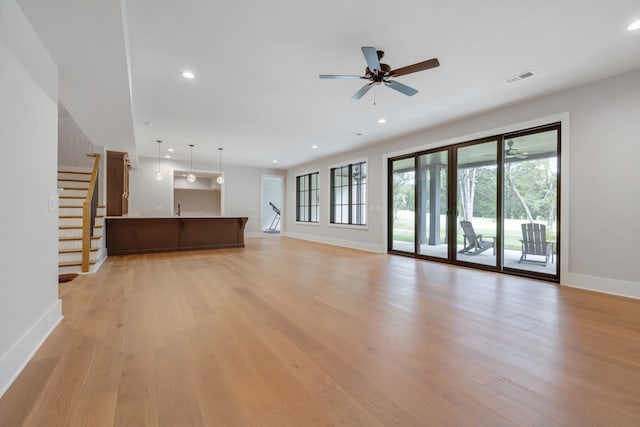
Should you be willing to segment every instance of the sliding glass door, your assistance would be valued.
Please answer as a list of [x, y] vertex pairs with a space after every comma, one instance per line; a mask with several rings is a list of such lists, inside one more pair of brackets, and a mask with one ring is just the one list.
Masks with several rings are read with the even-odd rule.
[[389, 251], [407, 255], [474, 267], [559, 281], [559, 204], [560, 124], [511, 133], [389, 159]]
[[390, 211], [389, 215], [390, 243], [390, 250], [411, 253], [415, 253], [415, 191], [415, 159], [413, 156], [408, 158], [393, 160], [390, 167], [390, 173], [392, 185], [390, 187]]
[[497, 214], [498, 150], [498, 140], [491, 140], [483, 142], [462, 146], [456, 148], [457, 208], [456, 222], [457, 232], [456, 260], [468, 263], [497, 267], [497, 239], [498, 235]]
[[558, 271], [557, 253], [558, 249], [558, 193], [559, 127], [543, 131], [504, 135], [504, 155], [503, 203], [504, 227], [503, 262], [505, 270], [515, 270], [523, 272], [556, 275]]
[[442, 150], [417, 156], [416, 190], [416, 208], [417, 216], [416, 222], [417, 250], [418, 254], [438, 258], [448, 258], [448, 220], [447, 216], [448, 208], [448, 150]]

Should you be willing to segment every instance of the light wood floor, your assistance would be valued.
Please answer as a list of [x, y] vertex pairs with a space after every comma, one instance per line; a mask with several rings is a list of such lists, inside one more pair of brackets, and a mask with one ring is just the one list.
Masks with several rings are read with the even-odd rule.
[[640, 302], [502, 275], [457, 268], [402, 257], [360, 252], [283, 238], [249, 239], [244, 249], [109, 258], [97, 274], [83, 276], [59, 287], [65, 318], [0, 401], [0, 426], [269, 426], [362, 425], [433, 426], [510, 425], [541, 426], [640, 426]]

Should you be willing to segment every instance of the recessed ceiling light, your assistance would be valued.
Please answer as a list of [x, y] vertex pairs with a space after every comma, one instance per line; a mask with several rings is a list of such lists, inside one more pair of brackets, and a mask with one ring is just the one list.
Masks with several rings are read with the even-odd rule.
[[380, 118], [379, 120], [378, 118], [378, 123], [381, 124], [382, 124], [386, 123], [386, 119], [384, 118]]
[[172, 148], [168, 148], [169, 153], [170, 152], [174, 152], [174, 149]]
[[184, 71], [182, 74], [183, 77], [189, 79], [194, 79], [195, 77], [195, 75], [190, 71]]
[[634, 22], [627, 27], [628, 30], [631, 31], [639, 30], [640, 28], [640, 20]]
[[171, 157], [172, 156], [168, 155], [163, 156], [168, 159], [171, 158]]
[[311, 147], [312, 149], [316, 149], [319, 147], [316, 145], [312, 145]]
[[277, 160], [273, 160], [272, 162], [273, 164], [277, 164], [279, 162]]

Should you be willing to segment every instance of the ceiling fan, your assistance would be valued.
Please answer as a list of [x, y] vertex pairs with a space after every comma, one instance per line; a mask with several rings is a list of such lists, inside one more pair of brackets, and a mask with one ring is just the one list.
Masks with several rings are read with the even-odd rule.
[[527, 152], [523, 152], [521, 153], [518, 149], [514, 148], [513, 147], [513, 140], [508, 140], [507, 143], [508, 147], [509, 148], [505, 150], [505, 158], [510, 159], [510, 158], [525, 159], [529, 156]]
[[363, 97], [373, 86], [382, 84], [408, 96], [413, 96], [418, 92], [417, 90], [394, 80], [388, 80], [392, 77], [398, 77], [404, 75], [435, 68], [440, 65], [438, 59], [434, 58], [421, 62], [392, 70], [390, 66], [380, 62], [385, 53], [381, 50], [377, 50], [373, 47], [362, 47], [362, 52], [365, 58], [367, 65], [364, 76], [354, 75], [329, 75], [323, 74], [318, 77], [322, 79], [365, 79], [370, 81], [351, 97], [354, 101]]

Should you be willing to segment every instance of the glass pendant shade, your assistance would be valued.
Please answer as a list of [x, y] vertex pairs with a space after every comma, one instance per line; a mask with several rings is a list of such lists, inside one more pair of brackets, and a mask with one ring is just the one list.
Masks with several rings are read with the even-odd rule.
[[221, 185], [222, 184], [224, 183], [224, 179], [222, 165], [222, 152], [223, 148], [218, 148], [219, 152], [219, 161], [220, 175], [216, 178], [216, 182]]

